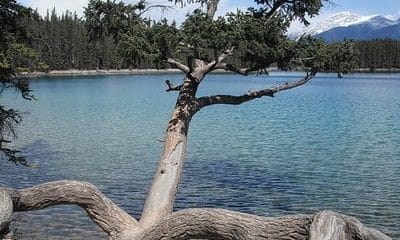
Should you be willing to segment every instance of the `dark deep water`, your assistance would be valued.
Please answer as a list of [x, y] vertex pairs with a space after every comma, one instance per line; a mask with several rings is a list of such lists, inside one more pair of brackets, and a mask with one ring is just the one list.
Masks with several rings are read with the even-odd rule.
[[[380, 230], [394, 238], [400, 238], [400, 74], [354, 74], [338, 80], [334, 75], [321, 75], [305, 86], [277, 94], [275, 98], [264, 98], [239, 106], [215, 106], [204, 109], [195, 116], [191, 125], [186, 165], [175, 205], [176, 209], [192, 207], [219, 207], [267, 216], [297, 213], [314, 213], [323, 209], [330, 209], [358, 217], [364, 223]], [[92, 182], [124, 209], [138, 218], [142, 209], [146, 192], [151, 182], [162, 146], [157, 139], [162, 136], [175, 101], [176, 93], [165, 93], [164, 80], [169, 79], [176, 83], [181, 79], [181, 75], [140, 75], [126, 76], [47, 78], [32, 80], [32, 87], [39, 100], [34, 102], [23, 101], [16, 93], [3, 97], [2, 101], [26, 112], [16, 144], [39, 168], [34, 170], [14, 165], [4, 160], [0, 162], [0, 186], [25, 187], [52, 180], [74, 179]], [[13, 226], [21, 239], [77, 239], [105, 237], [78, 207], [62, 206], [34, 212], [16, 214]], [[300, 73], [272, 73], [271, 76], [257, 76], [213, 75], [208, 77], [199, 90], [199, 95], [222, 93], [238, 94], [276, 83], [299, 78]]]

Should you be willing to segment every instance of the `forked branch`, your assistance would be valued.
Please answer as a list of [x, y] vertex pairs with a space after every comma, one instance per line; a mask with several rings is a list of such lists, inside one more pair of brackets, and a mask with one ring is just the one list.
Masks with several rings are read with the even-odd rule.
[[138, 12], [138, 17], [140, 17], [147, 12], [148, 12], [154, 9], [159, 9], [163, 12], [171, 9], [174, 9], [174, 7], [169, 5], [159, 4], [154, 4], [156, 5], [151, 5], [149, 6], [139, 13]]
[[182, 87], [182, 85], [175, 86], [175, 85], [168, 80], [165, 81], [165, 82], [167, 86], [166, 92], [167, 90], [167, 92], [172, 91], [180, 91]]
[[234, 51], [234, 47], [231, 47], [227, 49], [218, 56], [216, 55], [214, 60], [207, 64], [206, 69], [207, 72], [209, 72], [218, 68], [215, 68], [220, 64], [224, 63], [223, 62], [228, 56], [232, 56]]
[[87, 182], [71, 181], [55, 181], [20, 190], [14, 189], [6, 189], [9, 193], [12, 199], [14, 207], [14, 211], [24, 211], [37, 210], [56, 205], [65, 204], [70, 204], [77, 205], [83, 208], [92, 220], [109, 235], [111, 239], [118, 239], [125, 231], [140, 231], [142, 230], [137, 221], [120, 208], [93, 185]]
[[324, 211], [314, 215], [293, 215], [271, 218], [220, 209], [188, 209], [169, 214], [145, 228], [140, 227], [137, 222], [116, 206], [112, 201], [108, 199], [96, 188], [91, 184], [73, 181], [52, 182], [21, 190], [0, 188], [0, 230], [6, 230], [11, 217], [12, 208], [17, 211], [35, 210], [58, 204], [74, 204], [82, 207], [99, 226], [109, 234], [110, 239], [127, 240], [158, 240], [167, 239], [172, 240], [195, 239], [223, 239], [229, 240], [266, 239], [285, 240], [294, 239], [298, 240], [341, 239], [391, 240], [388, 236], [376, 230], [365, 227], [355, 218], [329, 211]]
[[282, 91], [291, 89], [302, 85], [306, 83], [312, 79], [316, 75], [316, 71], [312, 71], [311, 73], [307, 73], [305, 77], [299, 80], [291, 82], [288, 82], [281, 84], [268, 88], [256, 91], [252, 91], [245, 94], [239, 96], [227, 95], [217, 95], [201, 97], [197, 99], [199, 109], [210, 105], [221, 104], [225, 104], [238, 105], [248, 101], [252, 100], [266, 96], [273, 97], [275, 93]]
[[170, 58], [168, 58], [167, 61], [168, 63], [182, 71], [186, 74], [188, 74], [190, 71], [189, 67], [181, 63], [174, 59]]
[[216, 65], [215, 65], [214, 69], [220, 69], [233, 72], [241, 75], [246, 76], [251, 72], [254, 70], [250, 68], [242, 68], [242, 69], [235, 66], [231, 64], [224, 63], [220, 63]]

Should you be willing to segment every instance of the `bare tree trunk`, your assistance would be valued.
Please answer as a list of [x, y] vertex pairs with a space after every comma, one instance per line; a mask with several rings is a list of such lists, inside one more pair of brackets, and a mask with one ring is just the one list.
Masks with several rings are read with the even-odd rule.
[[217, 10], [218, 4], [220, 0], [209, 0], [207, 4], [207, 16], [211, 17], [212, 18], [213, 18]]
[[198, 110], [198, 105], [195, 97], [199, 83], [204, 77], [205, 73], [201, 63], [199, 61], [196, 71], [187, 74], [180, 89], [176, 105], [171, 118], [168, 124], [166, 132], [164, 147], [159, 163], [157, 172], [145, 203], [140, 223], [145, 228], [149, 227], [171, 213], [173, 209], [173, 205], [178, 185], [182, 174], [185, 157], [187, 142], [187, 136], [190, 122], [193, 116]]
[[172, 212], [175, 195], [183, 167], [187, 141], [186, 130], [188, 126], [186, 122], [177, 119], [177, 117], [183, 110], [179, 108], [174, 110], [173, 116], [169, 124], [167, 132], [166, 132], [164, 148], [155, 177], [146, 201], [144, 207], [140, 223], [143, 227], [148, 227], [158, 221]]

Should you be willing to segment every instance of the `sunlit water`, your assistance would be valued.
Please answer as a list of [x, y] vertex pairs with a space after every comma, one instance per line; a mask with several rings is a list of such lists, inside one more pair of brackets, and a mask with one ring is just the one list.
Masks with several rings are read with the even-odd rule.
[[[325, 208], [355, 216], [368, 226], [377, 228], [394, 238], [400, 238], [400, 75], [393, 74], [381, 75], [358, 74], [337, 79], [332, 75], [321, 75], [306, 86], [277, 94], [275, 98], [263, 98], [238, 106], [214, 106], [201, 110], [194, 118], [191, 125], [186, 165], [175, 203], [176, 210], [191, 207], [217, 207], [268, 216], [276, 216], [295, 213], [314, 213]], [[22, 100], [16, 93], [0, 99], [4, 103], [10, 104], [27, 113], [19, 130], [17, 145], [39, 168], [34, 170], [14, 165], [4, 160], [0, 162], [0, 186], [25, 187], [52, 180], [65, 179], [85, 180], [93, 183], [124, 209], [138, 218], [156, 167], [162, 144], [157, 139], [161, 138], [175, 101], [176, 93], [165, 93], [164, 82], [167, 78], [177, 84], [183, 76], [177, 75], [124, 76], [49, 78], [32, 80], [32, 87], [39, 100], [31, 102]], [[34, 212], [16, 214], [13, 226], [20, 239], [77, 239], [106, 237], [77, 206], [61, 206]], [[300, 73], [273, 73], [269, 76], [240, 77], [233, 75], [214, 75], [207, 78], [199, 90], [199, 95], [222, 93], [239, 94], [279, 82], [285, 82], [299, 77]]]

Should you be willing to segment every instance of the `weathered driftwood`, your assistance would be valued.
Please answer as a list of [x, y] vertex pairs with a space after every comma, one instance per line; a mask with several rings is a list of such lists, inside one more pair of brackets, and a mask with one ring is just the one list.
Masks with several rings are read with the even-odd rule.
[[297, 215], [274, 218], [269, 218], [220, 209], [186, 209], [172, 214], [145, 231], [139, 239], [148, 240], [175, 239], [173, 240], [184, 239], [224, 239], [228, 240], [251, 239], [295, 239], [304, 240], [308, 239], [308, 230], [312, 220], [312, 216], [304, 215]]
[[0, 188], [0, 237], [2, 232], [7, 231], [9, 224], [10, 223], [13, 211], [13, 203], [11, 198], [7, 191], [4, 189]]
[[76, 205], [84, 209], [92, 220], [112, 238], [118, 239], [118, 236], [127, 229], [140, 229], [137, 221], [120, 208], [93, 185], [87, 182], [69, 181], [56, 181], [46, 183], [29, 188], [19, 190], [13, 189], [7, 189], [8, 192], [12, 199], [14, 207], [14, 211], [24, 211], [37, 210], [56, 205], [67, 204]]
[[310, 240], [325, 240], [336, 239], [340, 240], [353, 239], [378, 240], [386, 240], [390, 239], [390, 238], [378, 231], [363, 226], [361, 222], [355, 218], [343, 215], [330, 211], [324, 211], [319, 213], [315, 216], [310, 228]]
[[292, 239], [331, 240], [335, 239], [386, 240], [390, 238], [378, 231], [364, 227], [357, 219], [329, 211], [324, 211], [315, 215], [293, 215], [281, 217], [269, 218], [220, 209], [188, 209], [169, 214], [146, 228], [127, 214], [99, 191], [94, 185], [85, 182], [71, 181], [55, 181], [24, 189], [0, 189], [0, 209], [6, 209], [1, 212], [2, 226], [9, 223], [12, 211], [24, 211], [41, 209], [49, 206], [61, 204], [72, 204], [80, 206], [88, 213], [89, 217], [107, 233], [111, 239], [127, 240], [136, 239], [150, 240], [157, 239], [225, 239], [230, 240], [261, 239]]

